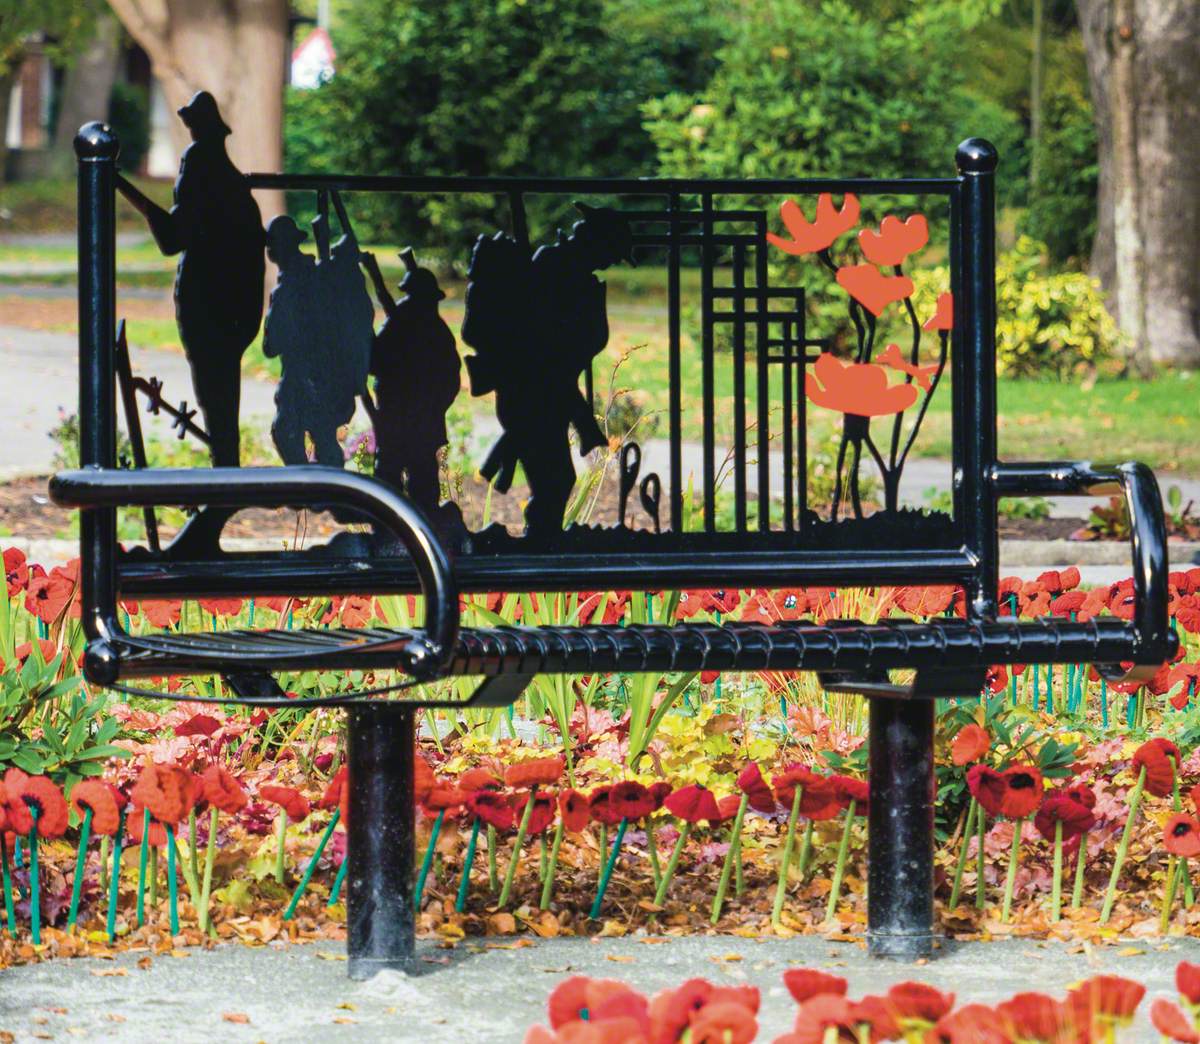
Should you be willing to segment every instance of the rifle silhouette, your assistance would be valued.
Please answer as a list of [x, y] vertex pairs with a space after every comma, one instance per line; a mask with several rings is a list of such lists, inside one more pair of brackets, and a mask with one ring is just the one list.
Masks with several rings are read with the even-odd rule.
[[161, 252], [168, 256], [178, 253], [182, 248], [170, 212], [153, 201], [122, 175], [118, 173], [116, 177], [116, 187], [129, 203], [146, 219], [152, 235]]

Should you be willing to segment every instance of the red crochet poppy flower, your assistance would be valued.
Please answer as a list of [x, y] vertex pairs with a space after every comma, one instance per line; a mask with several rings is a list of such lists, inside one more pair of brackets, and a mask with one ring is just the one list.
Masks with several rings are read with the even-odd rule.
[[726, 1001], [709, 1001], [692, 1019], [690, 1040], [696, 1044], [750, 1044], [757, 1036], [758, 1026], [755, 1015], [742, 1005]]
[[855, 802], [855, 815], [866, 815], [869, 807], [869, 784], [865, 781], [844, 775], [836, 774], [831, 777], [831, 782], [840, 804], [847, 807], [851, 801]]
[[917, 1021], [933, 1025], [953, 1008], [955, 997], [954, 993], [944, 993], [929, 985], [918, 982], [909, 981], [894, 985], [887, 991], [887, 997], [897, 1018], [904, 1021]]
[[801, 1005], [795, 1020], [792, 1033], [775, 1039], [775, 1044], [808, 1044], [827, 1040], [827, 1030], [836, 1030], [835, 1038], [838, 1044], [846, 1044], [858, 1040], [855, 1018], [856, 1005], [843, 996], [834, 994], [818, 994]]
[[586, 976], [572, 976], [559, 983], [551, 993], [547, 1001], [548, 1016], [552, 1028], [557, 1030], [571, 1023], [589, 1020], [592, 1009], [597, 1008], [613, 997], [621, 994], [634, 992], [625, 984], [616, 980], [591, 978]]
[[136, 808], [148, 808], [154, 818], [163, 823], [177, 823], [189, 813], [195, 802], [194, 780], [190, 772], [178, 766], [163, 766], [149, 761], [141, 772], [129, 794]]
[[[322, 796], [317, 803], [317, 807], [323, 809], [331, 809], [340, 805], [342, 794], [347, 784], [348, 778], [348, 764], [343, 764], [330, 780]], [[423, 760], [418, 757], [418, 761]]]
[[1044, 784], [1040, 770], [1031, 765], [1012, 766], [1003, 772], [1005, 787], [1001, 803], [1001, 813], [1011, 819], [1022, 819], [1034, 813], [1041, 804], [1044, 791]]
[[821, 994], [845, 995], [848, 988], [848, 982], [845, 978], [818, 970], [803, 968], [796, 968], [785, 971], [783, 975], [784, 985], [798, 1004], [803, 1004], [814, 996]]
[[1023, 992], [996, 1006], [996, 1011], [1013, 1037], [1023, 1040], [1028, 1039], [1040, 1041], [1066, 1039], [1060, 1034], [1070, 1015], [1062, 1003], [1045, 994], [1033, 992]]
[[590, 819], [590, 809], [588, 800], [584, 795], [573, 789], [567, 788], [562, 791], [559, 796], [559, 807], [564, 829], [569, 832], [576, 833], [585, 829]]
[[1200, 1044], [1200, 1034], [1178, 1005], [1164, 998], [1160, 998], [1153, 1003], [1150, 1012], [1151, 1021], [1155, 1028], [1168, 1039], [1183, 1044]]
[[649, 1008], [653, 1042], [677, 1042], [690, 1025], [692, 1018], [710, 1001], [714, 987], [704, 978], [694, 978], [685, 981], [674, 989], [663, 989], [652, 998]]
[[268, 784], [259, 788], [259, 796], [264, 800], [279, 806], [285, 811], [289, 819], [293, 822], [300, 822], [307, 818], [310, 812], [310, 804], [307, 798], [296, 789], [280, 785]]
[[990, 736], [986, 730], [977, 724], [972, 723], [965, 726], [959, 730], [951, 746], [951, 755], [953, 764], [960, 767], [980, 760], [989, 750], [991, 741]]
[[32, 828], [32, 818], [29, 807], [18, 795], [30, 777], [13, 765], [5, 773], [0, 795], [7, 810], [8, 829], [17, 834], [27, 834]]
[[1053, 841], [1056, 836], [1056, 824], [1062, 823], [1062, 840], [1066, 841], [1090, 830], [1095, 824], [1095, 817], [1092, 811], [1084, 805], [1076, 801], [1064, 792], [1056, 792], [1046, 798], [1034, 819], [1035, 826], [1039, 833], [1048, 840]]
[[502, 786], [501, 780], [491, 771], [482, 767], [477, 767], [469, 770], [462, 775], [458, 781], [459, 788], [470, 793], [485, 789], [499, 790]]
[[91, 832], [99, 836], [114, 836], [120, 823], [120, 806], [111, 787], [102, 781], [94, 779], [86, 779], [76, 784], [71, 791], [71, 805], [77, 816], [83, 818], [85, 809], [92, 809]]
[[802, 788], [799, 810], [801, 816], [817, 822], [835, 818], [842, 808], [837, 789], [831, 778], [818, 775], [801, 764], [787, 767], [773, 778], [772, 782], [781, 805], [790, 811], [797, 785]]
[[3, 550], [3, 563], [7, 586], [8, 597], [12, 599], [27, 587], [30, 579], [29, 569], [24, 552], [17, 548], [11, 547]]
[[517, 789], [556, 784], [561, 777], [565, 766], [564, 759], [556, 756], [517, 763], [508, 767], [505, 772], [505, 781], [508, 786]]
[[458, 808], [463, 806], [470, 796], [467, 792], [459, 788], [443, 784], [436, 784], [424, 798], [422, 805], [428, 810], [436, 812]]
[[65, 834], [68, 824], [68, 809], [66, 801], [60, 789], [46, 777], [41, 775], [27, 777], [15, 792], [9, 787], [9, 805], [15, 799], [24, 803], [32, 812], [37, 812], [37, 827], [39, 836], [48, 839], [58, 838]]
[[[234, 776], [221, 766], [214, 764], [204, 771], [201, 777], [204, 799], [212, 806], [228, 814], [236, 814], [248, 804], [248, 797], [240, 782]], [[165, 823], [177, 821], [165, 819]]]
[[1200, 965], [1186, 961], [1182, 961], [1177, 965], [1175, 979], [1178, 992], [1192, 1005], [1200, 1005]]
[[1007, 786], [1007, 781], [1003, 774], [985, 765], [976, 764], [969, 769], [966, 776], [969, 792], [989, 816], [996, 817], [1002, 815], [1002, 804]]
[[423, 755], [418, 754], [414, 760], [414, 770], [413, 774], [414, 784], [414, 801], [419, 804], [423, 801], [435, 784], [435, 776], [432, 768]]
[[487, 824], [498, 830], [504, 831], [514, 828], [514, 812], [506, 797], [500, 792], [492, 790], [480, 790], [470, 796], [466, 805], [472, 814]]
[[716, 799], [708, 789], [697, 784], [692, 784], [679, 789], [667, 797], [664, 804], [668, 811], [686, 822], [694, 824], [703, 821], [714, 822], [719, 820], [721, 816]]
[[623, 781], [613, 785], [608, 798], [613, 814], [622, 819], [638, 820], [651, 813], [655, 807], [653, 799], [645, 786], [635, 781]]
[[1146, 991], [1146, 986], [1133, 980], [1113, 975], [1097, 975], [1083, 983], [1068, 994], [1067, 1003], [1075, 1013], [1080, 1027], [1089, 1027], [1095, 1016], [1102, 1016], [1120, 1023], [1131, 1020]]
[[153, 599], [140, 602], [140, 610], [146, 621], [153, 626], [163, 628], [170, 627], [178, 624], [181, 614], [182, 602], [177, 600], [169, 600]]
[[669, 796], [673, 789], [671, 785], [665, 781], [659, 781], [650, 785], [647, 789], [649, 795], [653, 803], [653, 810], [656, 811], [662, 807], [667, 796]]
[[593, 789], [588, 797], [591, 816], [598, 822], [610, 826], [619, 824], [621, 817], [612, 806], [611, 799], [612, 785], [603, 785]]
[[[1004, 1020], [994, 1009], [978, 1003], [967, 1005], [942, 1017], [924, 1039], [942, 1044], [1012, 1044], [1013, 1038], [1008, 1031]], [[895, 1039], [899, 1037], [897, 1033], [891, 1036], [872, 1037], [872, 1039]]]
[[1132, 769], [1135, 777], [1145, 768], [1145, 790], [1158, 797], [1167, 797], [1173, 793], [1176, 767], [1181, 763], [1181, 755], [1177, 746], [1164, 738], [1155, 738], [1141, 745], [1133, 756]]
[[1200, 822], [1195, 817], [1183, 814], [1174, 814], [1166, 821], [1163, 834], [1164, 846], [1170, 854], [1190, 858], [1200, 855]]
[[1088, 786], [1081, 784], [1075, 784], [1064, 788], [1062, 792], [1065, 796], [1091, 810], [1095, 808], [1097, 801], [1094, 791]]
[[[146, 834], [148, 845], [157, 848], [163, 848], [168, 842], [166, 828], [163, 823], [152, 817], [149, 824], [149, 829]], [[126, 825], [129, 841], [135, 845], [140, 845], [143, 836], [144, 814], [140, 812], [129, 817]]]
[[757, 811], [767, 814], [774, 812], [776, 807], [775, 795], [764, 779], [757, 763], [751, 762], [742, 770], [737, 779], [737, 786], [748, 798], [749, 806]]

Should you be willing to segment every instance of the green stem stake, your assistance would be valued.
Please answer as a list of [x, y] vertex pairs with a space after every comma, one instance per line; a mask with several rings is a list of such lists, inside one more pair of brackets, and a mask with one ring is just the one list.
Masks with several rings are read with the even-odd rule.
[[[349, 856], [347, 852], [340, 865], [334, 880], [327, 906], [331, 907], [337, 904], [349, 864]], [[419, 906], [419, 896], [417, 905]]]
[[1032, 700], [1033, 711], [1036, 713], [1039, 709], [1039, 702], [1040, 698], [1039, 687], [1040, 676], [1036, 665], [1031, 665], [1030, 669], [1032, 676], [1033, 689]]
[[602, 902], [618, 858], [620, 849], [628, 824], [628, 818], [622, 818], [618, 826], [609, 858], [598, 886], [597, 892], [590, 911], [589, 917], [593, 920], [597, 919], [601, 910]]
[[1087, 832], [1079, 837], [1079, 849], [1077, 853], [1077, 857], [1075, 877], [1072, 898], [1072, 909], [1079, 909], [1082, 904], [1082, 897], [1085, 874], [1085, 866], [1087, 846]]
[[1102, 676], [1101, 681], [1101, 699], [1102, 725], [1103, 729], [1107, 731], [1108, 727], [1108, 703], [1107, 684], [1106, 680]]
[[731, 830], [729, 848], [726, 854], [716, 894], [712, 904], [711, 923], [715, 925], [719, 920], [730, 881], [737, 852], [737, 848], [745, 812], [748, 805], [748, 794], [742, 793]]
[[205, 856], [204, 871], [200, 895], [199, 926], [202, 933], [207, 933], [209, 926], [209, 907], [216, 843], [218, 809], [214, 806], [210, 810], [208, 835]]
[[743, 867], [743, 855], [740, 834], [739, 836], [734, 861], [734, 870], [735, 896], [739, 898], [743, 896], [745, 889]]
[[656, 827], [653, 817], [647, 817], [646, 824], [647, 850], [651, 865], [653, 881], [656, 889], [661, 880], [662, 872], [657, 845], [656, 834]]
[[1173, 905], [1178, 883], [1179, 873], [1183, 860], [1173, 856], [1168, 859], [1168, 866], [1164, 889], [1160, 923], [1160, 934], [1167, 934], [1169, 927], [1171, 909]]
[[776, 891], [772, 910], [771, 923], [777, 928], [781, 922], [781, 917], [788, 879], [803, 787], [796, 785], [787, 826]]
[[1062, 820], [1057, 820], [1055, 826], [1054, 858], [1053, 867], [1052, 898], [1052, 922], [1058, 922], [1061, 918], [1062, 875], [1063, 839]]
[[41, 945], [40, 928], [40, 897], [38, 837], [38, 810], [31, 806], [30, 810], [32, 822], [29, 834], [30, 862], [30, 892], [31, 914], [31, 932], [33, 946]]
[[15, 921], [15, 913], [12, 892], [12, 885], [7, 846], [3, 831], [0, 831], [0, 869], [2, 869], [2, 883], [4, 894], [4, 902], [7, 924], [11, 937], [16, 938], [17, 932]]
[[192, 878], [199, 879], [198, 840], [197, 815], [194, 806], [189, 812], [188, 826], [189, 836], [189, 849], [188, 856]]
[[982, 806], [977, 806], [977, 817], [976, 821], [977, 837], [977, 872], [976, 895], [976, 907], [979, 911], [985, 908], [986, 893], [985, 870], [985, 852], [984, 847], [986, 832], [986, 815]]
[[431, 830], [430, 839], [424, 855], [414, 894], [414, 907], [419, 909], [424, 889], [435, 851], [436, 845], [445, 816], [445, 809], [440, 809]]
[[850, 833], [856, 810], [856, 801], [851, 799], [847, 807], [846, 817], [839, 845], [836, 864], [826, 910], [825, 919], [826, 923], [832, 922], [840, 895], [841, 888], [848, 851]]
[[535, 803], [537, 789], [535, 785], [530, 791], [516, 835], [512, 856], [507, 870], [498, 901], [498, 905], [502, 908], [507, 905], [522, 847]]
[[1002, 911], [1002, 923], [1008, 923], [1011, 911], [1011, 907], [1015, 883], [1016, 872], [1019, 859], [1021, 829], [1023, 824], [1023, 819], [1019, 819], [1014, 822], [1014, 832], [1006, 880], [1005, 893]]
[[281, 808], [277, 825], [277, 846], [275, 872], [275, 879], [278, 884], [283, 884], [285, 875], [285, 848], [286, 832], [288, 824], [288, 816], [286, 810]]
[[806, 879], [812, 848], [812, 842], [815, 826], [815, 820], [808, 819], [802, 839], [801, 850], [798, 859], [797, 873], [801, 882]]
[[499, 886], [499, 882], [497, 869], [496, 846], [497, 841], [495, 827], [488, 823], [487, 830], [488, 864], [489, 878], [489, 890], [495, 894]]
[[1141, 769], [1130, 799], [1128, 814], [1112, 870], [1099, 921], [1100, 924], [1106, 924], [1110, 918], [1115, 899], [1117, 884], [1128, 850], [1134, 820], [1140, 804], [1145, 782], [1146, 770], [1144, 765]]
[[113, 854], [106, 927], [108, 937], [110, 942], [115, 941], [115, 928], [116, 914], [119, 897], [119, 879], [125, 818], [125, 811], [123, 807], [119, 813], [118, 828], [114, 837], [113, 846]]
[[559, 857], [561, 843], [564, 835], [564, 824], [560, 815], [555, 831], [551, 848], [548, 868], [543, 880], [543, 886], [539, 906], [540, 910], [547, 910], [551, 899], [555, 874]]
[[139, 853], [139, 860], [137, 884], [136, 921], [138, 928], [144, 924], [144, 897], [147, 861], [149, 844], [150, 810], [145, 807], [143, 814], [142, 834]]
[[283, 915], [283, 920], [287, 921], [293, 918], [297, 906], [306, 889], [318, 862], [340, 817], [340, 808], [335, 808], [328, 824], [293, 896]]
[[966, 862], [970, 840], [973, 836], [978, 808], [976, 800], [973, 796], [969, 803], [963, 830], [959, 855], [956, 866], [949, 906], [952, 911], [957, 905], [961, 887], [961, 881]]
[[[481, 822], [480, 817], [475, 817], [465, 858], [456, 900], [455, 909], [461, 914], [465, 909], [469, 886], [470, 872], [474, 861]], [[557, 834], [555, 845], [555, 857], [557, 854], [557, 844], [562, 834]]]
[[68, 916], [67, 929], [71, 933], [75, 929], [83, 879], [86, 867], [86, 854], [93, 814], [92, 807], [85, 807], [84, 818], [81, 826], [76, 865]]
[[167, 850], [167, 865], [169, 904], [170, 932], [173, 938], [179, 935], [180, 931], [178, 908], [178, 896], [176, 858], [176, 843], [173, 826], [167, 823], [166, 828], [168, 845]]
[[676, 870], [693, 824], [685, 821], [657, 889], [654, 900], [655, 906], [660, 906], [664, 903], [667, 890]]

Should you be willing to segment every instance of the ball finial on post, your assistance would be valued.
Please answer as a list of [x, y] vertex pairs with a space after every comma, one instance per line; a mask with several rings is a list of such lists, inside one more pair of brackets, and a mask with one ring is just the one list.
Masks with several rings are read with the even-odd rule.
[[77, 157], [82, 160], [115, 160], [119, 154], [120, 144], [117, 136], [108, 124], [100, 121], [92, 121], [82, 126], [74, 139], [74, 146]]
[[978, 174], [995, 172], [998, 162], [998, 152], [992, 143], [983, 138], [973, 137], [963, 141], [956, 150], [956, 167], [960, 174]]

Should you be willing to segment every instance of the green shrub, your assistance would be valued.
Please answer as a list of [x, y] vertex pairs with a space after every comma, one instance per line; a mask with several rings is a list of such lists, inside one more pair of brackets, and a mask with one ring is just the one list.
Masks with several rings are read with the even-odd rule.
[[151, 133], [150, 126], [150, 106], [148, 92], [145, 87], [117, 81], [113, 86], [109, 102], [108, 121], [118, 136], [121, 146], [121, 165], [124, 170], [138, 172], [150, 148]]

